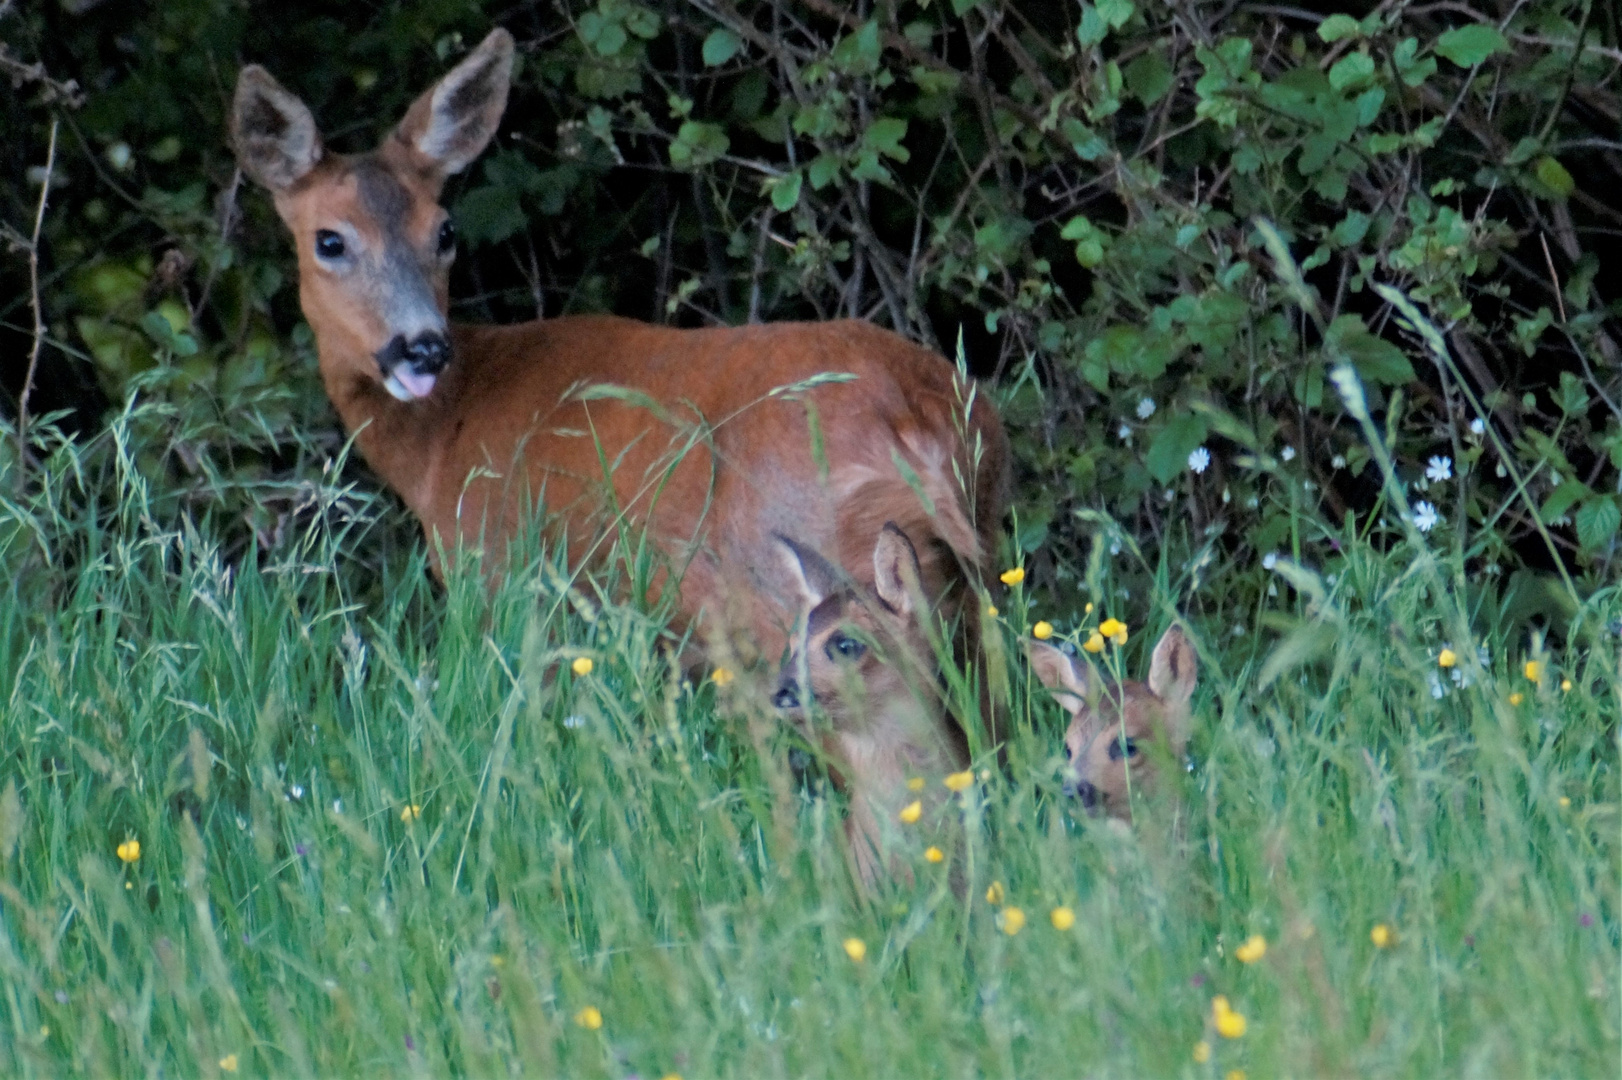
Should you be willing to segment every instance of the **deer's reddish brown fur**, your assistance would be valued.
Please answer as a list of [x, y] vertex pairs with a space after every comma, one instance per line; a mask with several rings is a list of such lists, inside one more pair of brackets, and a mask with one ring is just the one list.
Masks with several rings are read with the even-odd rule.
[[[965, 643], [973, 643], [975, 604], [963, 602], [987, 570], [1008, 489], [1008, 445], [997, 413], [943, 357], [861, 321], [679, 330], [605, 316], [567, 317], [501, 327], [447, 323], [447, 278], [455, 243], [438, 200], [445, 177], [466, 167], [493, 137], [505, 106], [513, 52], [512, 37], [499, 29], [420, 97], [376, 151], [350, 156], [327, 152], [308, 109], [260, 67], [244, 68], [234, 97], [233, 136], [244, 171], [270, 190], [298, 251], [301, 306], [316, 336], [325, 388], [367, 462], [417, 515], [432, 546], [482, 545], [490, 572], [499, 575], [506, 544], [541, 500], [577, 562], [600, 557], [619, 519], [646, 530], [678, 578], [677, 626], [699, 621], [701, 642], [723, 628], [756, 659], [776, 663], [792, 626], [798, 594], [775, 548], [780, 533], [831, 557], [859, 582], [872, 583], [873, 537], [891, 520], [917, 541], [921, 589], [934, 607], [963, 612]], [[773, 394], [827, 372], [855, 378]], [[813, 408], [826, 446], [825, 464], [812, 451]], [[606, 385], [624, 388], [618, 397], [590, 389]]]

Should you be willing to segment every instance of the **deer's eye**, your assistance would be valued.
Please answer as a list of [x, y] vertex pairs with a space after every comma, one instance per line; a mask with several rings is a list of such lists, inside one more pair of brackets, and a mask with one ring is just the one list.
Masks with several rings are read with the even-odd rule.
[[331, 230], [318, 230], [315, 239], [315, 249], [318, 256], [325, 259], [336, 259], [342, 257], [345, 253], [345, 244], [343, 239], [338, 233]]
[[1111, 761], [1117, 761], [1136, 757], [1139, 751], [1135, 741], [1131, 738], [1121, 739], [1111, 739], [1108, 745], [1108, 755]]
[[860, 658], [866, 652], [866, 645], [860, 641], [842, 633], [835, 633], [828, 641], [825, 648], [826, 653], [830, 660], [838, 660], [852, 661]]
[[442, 224], [438, 237], [438, 251], [442, 256], [453, 251], [456, 243], [456, 232], [453, 224], [448, 220]]

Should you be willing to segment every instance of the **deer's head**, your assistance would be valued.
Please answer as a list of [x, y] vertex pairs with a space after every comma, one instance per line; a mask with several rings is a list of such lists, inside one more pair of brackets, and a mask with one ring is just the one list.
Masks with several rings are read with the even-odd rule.
[[343, 155], [327, 152], [309, 109], [261, 67], [252, 64], [240, 72], [233, 103], [232, 136], [243, 172], [271, 191], [279, 215], [292, 233], [297, 251], [302, 308], [318, 339], [326, 378], [366, 378], [381, 384], [394, 398], [407, 401], [428, 396], [452, 355], [446, 318], [448, 272], [455, 253], [455, 231], [438, 200], [446, 177], [462, 170], [481, 153], [495, 132], [506, 103], [514, 52], [513, 39], [499, 28], [414, 103], [390, 135], [370, 154]]

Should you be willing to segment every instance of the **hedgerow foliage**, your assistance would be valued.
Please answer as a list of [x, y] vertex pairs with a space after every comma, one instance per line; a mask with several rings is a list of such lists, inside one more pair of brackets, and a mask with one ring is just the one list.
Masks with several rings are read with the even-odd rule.
[[[82, 439], [134, 398], [148, 403], [131, 457], [180, 512], [211, 514], [242, 543], [273, 549], [310, 505], [309, 482], [342, 442], [316, 381], [309, 332], [299, 324], [288, 243], [263, 194], [242, 183], [226, 141], [226, 104], [240, 64], [261, 61], [307, 101], [336, 149], [368, 149], [426, 84], [499, 22], [520, 38], [522, 59], [499, 142], [446, 195], [465, 243], [453, 287], [459, 318], [512, 319], [595, 309], [684, 324], [861, 315], [955, 353], [994, 382], [1019, 454], [1017, 544], [1050, 587], [1079, 575], [1087, 536], [1106, 518], [1169, 551], [1250, 562], [1275, 549], [1329, 561], [1329, 541], [1293, 523], [1314, 518], [1396, 536], [1407, 514], [1487, 576], [1530, 566], [1583, 591], [1617, 573], [1622, 425], [1614, 190], [1622, 179], [1617, 8], [1588, 0], [1303, 5], [1059, 0], [565, 0], [511, 4], [411, 0], [381, 7], [186, 0], [143, 6], [64, 2], [2, 10], [7, 71], [20, 88], [1, 105], [5, 223], [28, 240], [52, 123], [60, 124], [39, 254], [45, 334], [31, 411], [65, 407]], [[1410, 507], [1387, 505], [1361, 432], [1330, 376], [1339, 364], [1354, 369], [1408, 491]], [[4, 349], [25, 358], [32, 338], [27, 259], [5, 263]], [[8, 360], [7, 390], [21, 393], [23, 364]]]

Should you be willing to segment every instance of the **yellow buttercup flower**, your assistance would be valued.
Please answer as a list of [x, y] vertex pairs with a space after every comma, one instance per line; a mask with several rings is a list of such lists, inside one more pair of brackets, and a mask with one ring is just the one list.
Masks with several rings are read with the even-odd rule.
[[1247, 1075], [1243, 1069], [1231, 1069], [1225, 1076], [1225, 1080], [1247, 1080]]
[[1219, 1035], [1228, 1039], [1236, 1039], [1244, 1035], [1248, 1026], [1246, 1018], [1241, 1014], [1231, 1009], [1228, 1000], [1225, 996], [1219, 995], [1213, 999], [1212, 1008], [1214, 1025]]
[[1235, 949], [1235, 957], [1245, 964], [1250, 964], [1259, 960], [1265, 955], [1267, 947], [1266, 939], [1261, 935], [1254, 935]]
[[410, 804], [403, 808], [400, 815], [400, 819], [405, 822], [411, 822], [420, 818], [421, 810], [421, 806], [414, 804]]
[[1568, 692], [1572, 689], [1573, 685], [1572, 681], [1569, 679], [1562, 679], [1560, 686], [1561, 692]]
[[1561, 796], [1558, 800], [1560, 807], [1564, 809], [1569, 808], [1571, 804], [1571, 799], [1566, 796]]
[[1199, 1064], [1204, 1064], [1210, 1061], [1212, 1050], [1210, 1044], [1204, 1040], [1199, 1040], [1194, 1046], [1192, 1052], [1193, 1061]]
[[117, 845], [116, 851], [117, 857], [127, 864], [132, 864], [139, 859], [141, 852], [141, 846], [138, 840], [131, 839]]
[[1536, 660], [1526, 661], [1523, 669], [1526, 678], [1531, 681], [1536, 682], [1540, 682], [1543, 675], [1543, 666], [1541, 662]]
[[1000, 881], [994, 880], [988, 888], [985, 895], [987, 902], [994, 905], [998, 905], [1003, 902], [1005, 895], [1004, 887]]
[[903, 824], [914, 824], [920, 820], [922, 813], [921, 801], [915, 800], [902, 809], [897, 816]]
[[1095, 631], [1089, 637], [1083, 645], [1083, 649], [1092, 653], [1101, 653], [1105, 645], [1105, 638], [1099, 633]]
[[931, 863], [938, 863], [944, 860], [944, 854], [941, 849], [935, 846], [930, 846], [924, 853], [925, 859]]
[[233, 1054], [227, 1055], [220, 1059], [218, 1063], [219, 1067], [222, 1071], [234, 1073], [238, 1070], [239, 1064], [237, 1055]]
[[593, 659], [583, 656], [575, 659], [570, 666], [575, 675], [582, 677], [589, 675], [592, 671], [594, 667]]
[[925, 780], [921, 777], [909, 778], [906, 785], [908, 790], [914, 792], [921, 792], [925, 786]]
[[1053, 626], [1048, 621], [1038, 621], [1032, 628], [1032, 635], [1039, 640], [1046, 640], [1052, 637], [1054, 630]]
[[1444, 648], [1439, 652], [1437, 661], [1439, 666], [1443, 668], [1452, 668], [1457, 664], [1458, 660], [1457, 654], [1451, 648]]
[[1098, 628], [1098, 632], [1106, 638], [1113, 638], [1129, 628], [1125, 624], [1112, 617], [1101, 623]]
[[853, 962], [859, 963], [864, 962], [868, 947], [862, 939], [852, 937], [844, 940], [843, 945], [844, 950]]
[[1024, 580], [1025, 574], [1024, 568], [1016, 567], [1003, 572], [1000, 576], [1000, 579], [1003, 584], [1010, 586], [1014, 586], [1019, 584]]
[[1509, 694], [1508, 701], [1511, 706], [1518, 706], [1522, 704], [1524, 700], [1524, 695], [1519, 692]]
[[1003, 932], [1010, 936], [1016, 935], [1024, 927], [1026, 920], [1024, 912], [1018, 906], [1007, 906], [1001, 911], [999, 919], [1000, 926]]
[[988, 605], [986, 609], [986, 613], [988, 617], [995, 618], [999, 615], [999, 611], [995, 605]]
[[735, 675], [730, 669], [723, 667], [717, 667], [712, 673], [710, 677], [713, 682], [719, 687], [725, 687], [735, 680]]
[[1395, 942], [1395, 933], [1387, 924], [1381, 923], [1375, 925], [1370, 932], [1370, 941], [1378, 948], [1385, 949]]
[[1090, 614], [1094, 611], [1095, 607], [1094, 603], [1088, 601], [1084, 608], [1084, 614]]
[[1075, 922], [1075, 915], [1071, 908], [1064, 906], [1054, 907], [1050, 914], [1050, 921], [1055, 930], [1066, 931], [1073, 927]]
[[574, 1019], [577, 1025], [588, 1030], [597, 1030], [602, 1027], [603, 1019], [598, 1007], [588, 1005], [575, 1014]]
[[953, 792], [962, 792], [972, 785], [974, 778], [972, 770], [965, 770], [960, 772], [950, 774], [943, 778], [944, 785]]

